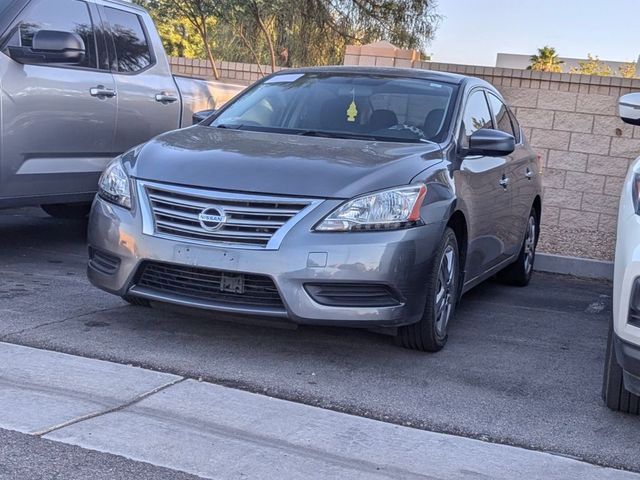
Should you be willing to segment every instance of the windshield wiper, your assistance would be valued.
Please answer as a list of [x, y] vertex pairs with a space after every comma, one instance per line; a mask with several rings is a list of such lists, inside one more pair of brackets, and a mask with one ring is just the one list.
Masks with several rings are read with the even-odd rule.
[[241, 124], [219, 124], [214, 126], [216, 127], [214, 128], [229, 129], [234, 129], [239, 130], [243, 128], [243, 125]]
[[304, 136], [308, 136], [328, 138], [351, 139], [364, 140], [371, 141], [375, 141], [376, 137], [359, 134], [355, 133], [341, 132], [332, 132], [316, 130], [306, 130], [298, 133], [296, 135]]

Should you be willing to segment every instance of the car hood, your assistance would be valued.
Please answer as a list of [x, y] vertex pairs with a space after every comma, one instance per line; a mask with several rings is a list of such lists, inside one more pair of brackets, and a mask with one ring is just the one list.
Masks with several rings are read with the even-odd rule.
[[125, 164], [133, 177], [146, 180], [223, 190], [328, 198], [347, 198], [375, 190], [407, 184], [419, 173], [442, 159], [439, 145], [430, 143], [414, 144], [311, 137], [261, 132], [241, 131], [200, 126], [195, 126], [161, 135], [125, 156]]

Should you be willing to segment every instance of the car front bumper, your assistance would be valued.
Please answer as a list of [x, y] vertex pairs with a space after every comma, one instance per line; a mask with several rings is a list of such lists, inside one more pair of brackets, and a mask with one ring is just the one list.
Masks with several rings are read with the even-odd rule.
[[[436, 223], [398, 231], [380, 232], [321, 233], [311, 231], [312, 226], [341, 202], [327, 201], [298, 221], [286, 234], [277, 250], [238, 248], [234, 246], [208, 245], [144, 234], [142, 214], [135, 207], [131, 212], [96, 197], [90, 216], [88, 240], [90, 249], [108, 254], [118, 259], [118, 267], [113, 273], [105, 273], [89, 264], [88, 273], [90, 281], [99, 288], [120, 296], [127, 295], [186, 306], [244, 315], [280, 317], [299, 324], [381, 327], [406, 325], [419, 321], [424, 311], [426, 274], [442, 238], [445, 223]], [[279, 309], [211, 301], [142, 288], [136, 284], [137, 273], [145, 261], [269, 277], [277, 288], [283, 307]], [[307, 284], [342, 285], [384, 285], [394, 292], [399, 304], [385, 306], [330, 306], [314, 300], [306, 288]]]
[[625, 387], [630, 391], [640, 395], [640, 322], [636, 315], [631, 315], [633, 306], [638, 304], [636, 297], [640, 291], [635, 288], [636, 281], [640, 279], [640, 215], [636, 214], [632, 199], [633, 184], [635, 176], [634, 172], [640, 165], [637, 161], [636, 166], [631, 168], [626, 179], [621, 198], [618, 219], [617, 239], [614, 269], [613, 310], [614, 346], [617, 360], [624, 370]]

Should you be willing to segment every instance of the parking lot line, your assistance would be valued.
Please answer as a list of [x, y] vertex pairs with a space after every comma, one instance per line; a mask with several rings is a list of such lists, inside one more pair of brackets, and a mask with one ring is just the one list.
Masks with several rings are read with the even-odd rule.
[[0, 403], [5, 407], [0, 412], [0, 427], [31, 433], [45, 432], [45, 438], [210, 478], [232, 478], [242, 474], [256, 478], [422, 478], [453, 479], [481, 477], [499, 479], [521, 476], [525, 478], [640, 479], [640, 475], [596, 466], [555, 455], [395, 425], [198, 381], [129, 366], [4, 343], [0, 343]]

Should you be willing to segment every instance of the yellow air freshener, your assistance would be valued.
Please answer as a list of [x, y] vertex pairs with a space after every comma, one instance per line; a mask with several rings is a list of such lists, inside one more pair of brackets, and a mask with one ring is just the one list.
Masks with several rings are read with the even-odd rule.
[[357, 117], [358, 113], [357, 107], [355, 101], [352, 101], [346, 113], [347, 113], [347, 121], [350, 122], [355, 122]]

